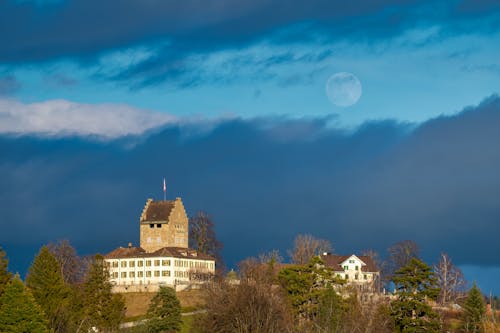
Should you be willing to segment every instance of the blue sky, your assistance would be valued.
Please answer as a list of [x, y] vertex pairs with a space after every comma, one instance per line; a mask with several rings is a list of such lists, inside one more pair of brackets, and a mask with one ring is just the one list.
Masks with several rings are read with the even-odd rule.
[[[397, 240], [416, 239], [429, 263], [437, 259], [440, 251], [448, 252], [457, 264], [463, 266], [469, 278], [500, 295], [500, 261], [494, 254], [499, 253], [500, 189], [499, 105], [500, 75], [500, 5], [495, 1], [414, 1], [394, 0], [360, 1], [230, 1], [226, 0], [198, 1], [5, 1], [0, 4], [0, 192], [3, 230], [0, 242], [8, 251], [14, 268], [23, 271], [40, 244], [66, 237], [83, 252], [107, 251], [137, 237], [135, 225], [145, 198], [157, 195], [165, 175], [173, 196], [183, 196], [191, 213], [204, 209], [215, 218], [230, 266], [244, 257], [275, 248], [286, 251], [297, 233], [308, 232], [330, 240], [341, 253], [373, 248], [382, 252]], [[362, 82], [362, 97], [351, 107], [338, 107], [328, 100], [324, 87], [329, 77], [338, 72], [351, 72]], [[23, 240], [20, 232], [27, 224], [37, 232]], [[261, 228], [270, 228], [273, 236], [254, 239]], [[75, 205], [89, 207], [84, 214], [70, 214]], [[92, 239], [96, 229], [104, 226], [102, 238]], [[83, 229], [65, 227], [65, 223], [86, 225]], [[358, 240], [352, 233], [370, 231]], [[118, 234], [112, 232], [126, 224]]]

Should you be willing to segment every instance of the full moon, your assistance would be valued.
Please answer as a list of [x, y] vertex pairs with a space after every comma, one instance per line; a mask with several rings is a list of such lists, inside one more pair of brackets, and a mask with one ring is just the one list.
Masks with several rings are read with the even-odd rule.
[[361, 96], [362, 92], [362, 88], [361, 83], [358, 78], [354, 75], [350, 73], [346, 72], [341, 72], [333, 75], [327, 80], [326, 87], [326, 93], [331, 102], [337, 106], [346, 107], [353, 105], [358, 101]]

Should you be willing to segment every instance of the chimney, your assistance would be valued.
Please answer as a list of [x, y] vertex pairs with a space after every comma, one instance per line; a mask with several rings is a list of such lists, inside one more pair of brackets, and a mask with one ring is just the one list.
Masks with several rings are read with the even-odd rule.
[[130, 242], [129, 241], [128, 246], [129, 249], [132, 248], [132, 243]]

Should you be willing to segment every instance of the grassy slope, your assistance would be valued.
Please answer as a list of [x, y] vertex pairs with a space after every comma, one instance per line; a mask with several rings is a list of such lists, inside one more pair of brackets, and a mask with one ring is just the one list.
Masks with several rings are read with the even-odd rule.
[[[126, 312], [126, 318], [136, 318], [146, 314], [151, 300], [154, 297], [155, 293], [125, 293], [121, 295], [123, 295], [127, 309]], [[181, 303], [182, 308], [186, 311], [188, 311], [203, 307], [204, 304], [201, 290], [191, 290], [185, 291], [177, 292], [177, 296]]]

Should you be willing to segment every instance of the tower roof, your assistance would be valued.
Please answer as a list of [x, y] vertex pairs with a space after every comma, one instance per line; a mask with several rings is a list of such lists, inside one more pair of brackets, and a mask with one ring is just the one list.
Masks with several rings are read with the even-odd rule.
[[175, 201], [164, 200], [160, 201], [153, 201], [152, 199], [148, 199], [141, 215], [140, 222], [153, 222], [166, 221], [168, 222], [170, 214], [175, 205]]

